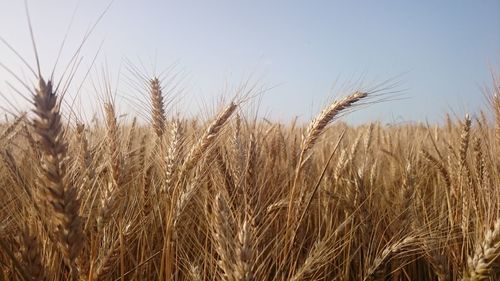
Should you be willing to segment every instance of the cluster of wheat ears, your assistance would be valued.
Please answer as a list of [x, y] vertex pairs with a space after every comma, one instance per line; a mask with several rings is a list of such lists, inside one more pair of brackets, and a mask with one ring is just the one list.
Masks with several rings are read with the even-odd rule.
[[378, 122], [355, 127], [333, 121], [343, 114], [370, 101], [377, 94], [372, 91], [357, 91], [333, 102], [305, 127], [294, 123], [286, 125], [246, 117], [237, 98], [229, 103], [207, 122], [170, 117], [161, 80], [153, 77], [146, 81], [151, 113], [148, 124], [132, 121], [128, 123], [117, 117], [117, 106], [111, 98], [102, 103], [104, 121], [95, 123], [69, 122], [61, 107], [61, 95], [53, 84], [39, 75], [32, 93], [32, 112], [19, 115], [0, 126], [0, 280], [440, 280], [500, 280], [500, 85], [495, 81], [490, 97], [493, 123], [484, 112], [477, 117], [449, 118], [444, 125], [384, 125]]

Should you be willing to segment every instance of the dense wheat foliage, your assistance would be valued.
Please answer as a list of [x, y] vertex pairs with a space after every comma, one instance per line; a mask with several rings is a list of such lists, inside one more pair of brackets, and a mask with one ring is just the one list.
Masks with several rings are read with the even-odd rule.
[[61, 96], [51, 82], [39, 77], [32, 98], [33, 110], [3, 123], [0, 132], [0, 280], [440, 280], [500, 280], [500, 86], [497, 82], [490, 94], [492, 119], [487, 113], [448, 119], [445, 125], [384, 125], [378, 122], [354, 127], [339, 122], [338, 117], [377, 96], [374, 92], [356, 91], [330, 104], [308, 125], [269, 123], [245, 116], [242, 102], [236, 98], [207, 121], [171, 118], [161, 80], [152, 76], [144, 96], [150, 100], [151, 123], [127, 122], [117, 117], [119, 110], [111, 98], [102, 103], [103, 122], [69, 122], [61, 108]]

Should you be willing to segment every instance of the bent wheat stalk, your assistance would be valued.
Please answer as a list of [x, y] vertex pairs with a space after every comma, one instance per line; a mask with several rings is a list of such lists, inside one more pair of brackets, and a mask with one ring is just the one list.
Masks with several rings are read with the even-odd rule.
[[[297, 194], [297, 182], [301, 171], [307, 158], [307, 154], [317, 141], [319, 137], [324, 131], [327, 125], [337, 116], [343, 111], [349, 108], [362, 99], [367, 97], [369, 93], [361, 92], [356, 92], [340, 100], [334, 102], [326, 108], [311, 122], [306, 131], [306, 133], [301, 146], [301, 150], [295, 173], [289, 200], [288, 216], [289, 216], [287, 225], [289, 225], [292, 214], [293, 202], [295, 201]], [[304, 190], [301, 190], [300, 194], [304, 194]]]

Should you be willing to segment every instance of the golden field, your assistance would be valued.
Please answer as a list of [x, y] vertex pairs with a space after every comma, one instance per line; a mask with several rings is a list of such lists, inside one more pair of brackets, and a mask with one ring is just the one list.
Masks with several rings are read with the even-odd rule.
[[61, 110], [61, 96], [48, 80], [39, 76], [31, 96], [32, 110], [1, 125], [0, 133], [0, 280], [440, 280], [500, 280], [500, 84], [495, 82], [489, 94], [491, 106], [476, 116], [448, 117], [444, 125], [411, 124], [388, 126], [379, 122], [353, 127], [337, 121], [341, 115], [381, 98], [376, 91], [355, 91], [325, 107], [308, 125], [271, 123], [243, 114], [244, 98], [236, 98], [222, 106], [217, 114], [205, 121], [170, 117], [161, 81], [153, 77], [146, 79], [149, 114], [148, 123], [119, 121], [116, 103], [110, 97], [102, 102], [103, 122], [69, 122], [68, 113]]

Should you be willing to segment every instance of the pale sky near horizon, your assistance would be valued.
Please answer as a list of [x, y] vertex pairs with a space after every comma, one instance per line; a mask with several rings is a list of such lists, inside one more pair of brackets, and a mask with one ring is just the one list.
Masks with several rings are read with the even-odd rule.
[[[181, 73], [183, 93], [179, 105], [180, 109], [195, 113], [202, 111], [205, 103], [216, 99], [227, 84], [234, 87], [247, 79], [269, 88], [262, 97], [259, 106], [263, 115], [282, 121], [298, 116], [304, 120], [310, 119], [331, 99], [343, 94], [342, 87], [332, 87], [362, 79], [368, 87], [394, 77], [398, 83], [394, 88], [402, 93], [399, 99], [369, 106], [348, 116], [348, 120], [358, 123], [379, 120], [386, 122], [442, 121], [446, 111], [460, 115], [467, 113], [474, 114], [487, 107], [480, 88], [492, 85], [491, 72], [500, 70], [500, 1], [228, 1], [193, 1], [115, 0], [86, 43], [81, 54], [85, 57], [75, 81], [83, 76], [102, 43], [92, 75], [96, 75], [105, 63], [113, 78], [125, 70], [125, 58], [137, 65], [144, 64], [147, 75], [175, 65], [174, 72]], [[56, 73], [60, 73], [86, 31], [97, 19], [109, 1], [87, 0], [47, 0], [41, 1], [27, 0], [44, 74], [50, 73], [65, 33], [75, 11], [72, 27]], [[0, 35], [34, 66], [34, 61], [23, 0], [0, 0]], [[31, 77], [21, 63], [5, 45], [0, 44], [0, 62], [21, 76]], [[0, 91], [12, 102], [22, 107], [21, 99], [3, 82], [15, 80], [5, 72], [0, 70]], [[147, 97], [124, 89], [125, 101], [135, 106]], [[79, 100], [91, 99], [92, 85], [83, 87]], [[9, 107], [5, 99], [0, 99], [1, 107]]]

